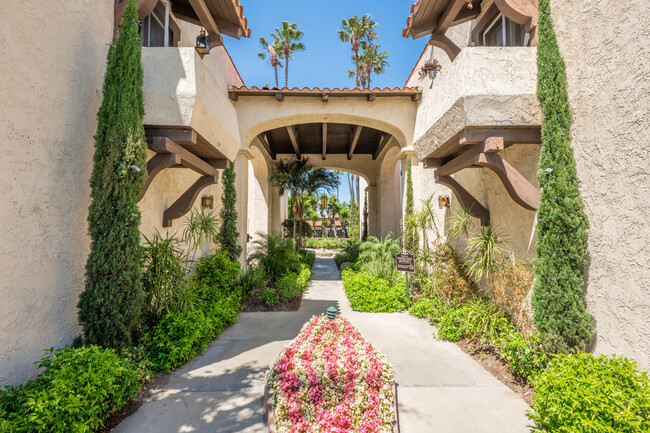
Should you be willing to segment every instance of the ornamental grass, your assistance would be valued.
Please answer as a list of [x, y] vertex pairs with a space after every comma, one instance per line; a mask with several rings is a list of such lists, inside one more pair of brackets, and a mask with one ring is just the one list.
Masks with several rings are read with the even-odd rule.
[[266, 375], [276, 433], [312, 432], [317, 433], [341, 433], [345, 432], [376, 433], [392, 432], [394, 417], [393, 381], [394, 373], [386, 358], [373, 347], [350, 322], [340, 317], [332, 321], [323, 315], [313, 317], [303, 328], [297, 337], [284, 350]]

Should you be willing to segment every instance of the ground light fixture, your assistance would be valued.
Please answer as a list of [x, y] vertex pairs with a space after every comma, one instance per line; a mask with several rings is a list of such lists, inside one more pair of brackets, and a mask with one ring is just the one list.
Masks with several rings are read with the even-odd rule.
[[336, 307], [332, 306], [330, 306], [327, 310], [327, 316], [329, 320], [333, 320], [336, 318], [338, 311]]
[[199, 55], [203, 56], [207, 54], [209, 54], [210, 50], [209, 41], [208, 43], [208, 38], [204, 29], [202, 27], [200, 33], [197, 37], [196, 40], [196, 44], [195, 48]]

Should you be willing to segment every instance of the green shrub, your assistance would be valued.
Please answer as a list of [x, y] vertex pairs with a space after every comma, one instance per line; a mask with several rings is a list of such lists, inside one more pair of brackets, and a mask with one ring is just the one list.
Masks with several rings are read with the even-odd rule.
[[315, 252], [306, 250], [301, 250], [299, 253], [300, 258], [301, 262], [311, 268], [315, 262], [316, 256]]
[[534, 382], [537, 395], [533, 399], [535, 405], [528, 415], [537, 425], [537, 432], [567, 433], [572, 432], [595, 433], [637, 433], [650, 431], [650, 386], [647, 373], [638, 371], [637, 364], [623, 357], [596, 357], [587, 353], [579, 353], [572, 355], [560, 355], [551, 361], [548, 368]]
[[264, 288], [267, 282], [266, 279], [266, 275], [263, 269], [259, 268], [249, 267], [243, 272], [242, 272], [237, 282], [238, 287], [239, 286], [242, 297], [249, 297], [254, 291]]
[[361, 242], [356, 239], [349, 241], [347, 245], [344, 249], [342, 253], [337, 254], [335, 257], [335, 262], [340, 269], [341, 264], [345, 262], [349, 262], [354, 264], [358, 260], [360, 252], [360, 248]]
[[[196, 279], [202, 284], [228, 292], [234, 291], [237, 287], [237, 281], [240, 274], [240, 266], [238, 262], [232, 261], [227, 253], [221, 252], [202, 257], [196, 267]], [[208, 302], [212, 302], [217, 299], [203, 299]]]
[[499, 337], [495, 344], [497, 353], [500, 358], [508, 363], [510, 371], [520, 379], [530, 383], [545, 367], [547, 362], [547, 357], [541, 346], [539, 333], [536, 333], [526, 338], [514, 329], [512, 328]]
[[345, 248], [349, 242], [349, 238], [330, 238], [326, 237], [320, 238], [313, 238], [304, 238], [302, 247], [307, 248], [312, 248], [317, 249], [321, 248], [328, 249], [336, 249]]
[[49, 349], [37, 365], [44, 370], [37, 379], [16, 387], [9, 387], [0, 393], [0, 432], [6, 433], [35, 432], [93, 432], [103, 424], [103, 420], [112, 412], [124, 406], [129, 400], [137, 395], [137, 391], [143, 381], [141, 373], [135, 365], [120, 357], [112, 349], [103, 349], [97, 346], [88, 346], [75, 349], [67, 347], [53, 352]]
[[236, 208], [237, 198], [235, 183], [236, 174], [234, 167], [234, 163], [230, 163], [228, 168], [223, 171], [222, 178], [223, 185], [222, 204], [219, 217], [221, 225], [215, 239], [218, 245], [220, 250], [225, 252], [232, 261], [237, 261], [243, 248], [239, 244], [239, 233], [237, 229], [237, 221], [238, 217]]
[[403, 278], [398, 280], [397, 284], [392, 285], [385, 279], [374, 277], [364, 272], [357, 272], [351, 269], [345, 269], [342, 274], [344, 288], [353, 310], [364, 312], [398, 312], [407, 308], [409, 303]]
[[208, 304], [202, 309], [187, 312], [187, 314], [177, 313], [169, 313], [146, 335], [148, 356], [151, 361], [151, 367], [156, 371], [170, 372], [203, 351], [209, 342], [218, 337], [223, 329], [231, 325], [237, 320], [240, 306], [238, 297], [234, 295], [223, 297], [212, 304]]
[[450, 307], [449, 303], [440, 298], [436, 297], [434, 298], [421, 298], [413, 302], [409, 310], [410, 313], [415, 316], [421, 318], [425, 318], [433, 324], [439, 323], [443, 316], [446, 314]]
[[[274, 287], [266, 287], [259, 295], [259, 299], [262, 303], [268, 307], [273, 306], [280, 302], [280, 294], [278, 289]], [[286, 274], [284, 275], [287, 276], [294, 273]]]
[[294, 245], [292, 239], [284, 239], [280, 233], [274, 232], [267, 234], [257, 233], [261, 237], [253, 243], [253, 250], [249, 257], [249, 261], [253, 266], [262, 268], [265, 272], [269, 280], [273, 282], [288, 272], [300, 272], [300, 260], [298, 255], [294, 250]]

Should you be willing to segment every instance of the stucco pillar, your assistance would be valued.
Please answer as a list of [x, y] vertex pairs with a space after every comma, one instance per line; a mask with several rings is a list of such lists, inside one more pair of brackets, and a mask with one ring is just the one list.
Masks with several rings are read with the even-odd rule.
[[365, 190], [367, 194], [368, 200], [368, 236], [379, 236], [378, 204], [378, 188], [375, 186], [368, 186]]
[[248, 205], [249, 165], [252, 155], [248, 149], [241, 148], [235, 160], [235, 184], [237, 196], [237, 210], [238, 222], [237, 226], [239, 233], [239, 243], [242, 247], [242, 252], [239, 260], [243, 267], [247, 262], [248, 248]]
[[271, 190], [270, 217], [270, 230], [275, 231], [282, 232], [282, 223], [288, 216], [287, 195], [286, 193], [281, 195], [277, 187], [272, 187]]

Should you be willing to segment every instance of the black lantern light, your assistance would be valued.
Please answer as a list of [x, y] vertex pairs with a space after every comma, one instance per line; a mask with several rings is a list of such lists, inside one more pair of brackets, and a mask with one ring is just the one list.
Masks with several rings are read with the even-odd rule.
[[200, 35], [197, 36], [196, 41], [196, 51], [202, 56], [209, 54], [210, 50], [209, 41], [208, 43], [208, 38], [204, 29], [202, 27], [201, 30]]

